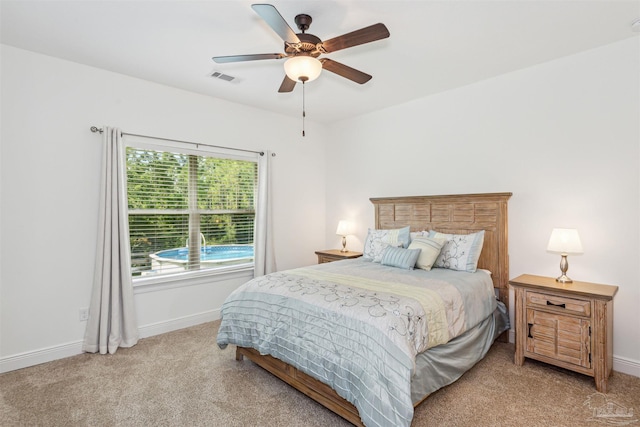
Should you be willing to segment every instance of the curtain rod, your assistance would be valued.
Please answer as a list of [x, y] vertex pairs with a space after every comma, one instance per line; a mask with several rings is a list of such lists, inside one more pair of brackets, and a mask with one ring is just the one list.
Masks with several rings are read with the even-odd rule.
[[[256, 151], [229, 147], [200, 143], [158, 137], [122, 132], [123, 135], [135, 136], [138, 137], [154, 139], [168, 141], [190, 144], [200, 146], [200, 145], [215, 148], [219, 148], [252, 153], [258, 154], [261, 156], [265, 155], [264, 151]], [[103, 134], [103, 129], [95, 126], [90, 127], [91, 132]], [[275, 156], [275, 153], [272, 153], [272, 156]]]

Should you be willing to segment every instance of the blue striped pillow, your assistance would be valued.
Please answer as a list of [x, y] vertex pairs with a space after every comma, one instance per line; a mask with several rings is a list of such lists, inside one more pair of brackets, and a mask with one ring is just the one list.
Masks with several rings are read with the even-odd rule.
[[406, 269], [413, 269], [422, 249], [408, 249], [392, 247], [389, 247], [385, 249], [382, 257], [381, 264], [384, 265]]

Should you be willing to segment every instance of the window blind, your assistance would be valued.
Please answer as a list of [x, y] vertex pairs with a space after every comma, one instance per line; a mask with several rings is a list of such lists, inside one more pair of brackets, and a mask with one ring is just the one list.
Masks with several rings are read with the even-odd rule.
[[257, 185], [257, 162], [216, 157], [208, 153], [202, 155], [128, 147], [126, 151], [129, 231], [130, 235], [132, 273], [134, 277], [154, 276], [208, 270], [253, 262], [253, 247], [256, 193]]

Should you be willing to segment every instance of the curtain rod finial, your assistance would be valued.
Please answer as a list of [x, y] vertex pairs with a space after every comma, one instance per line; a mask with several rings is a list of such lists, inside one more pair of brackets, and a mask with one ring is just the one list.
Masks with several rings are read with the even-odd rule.
[[103, 129], [99, 128], [95, 126], [93, 126], [90, 128], [91, 132], [96, 133], [103, 133]]

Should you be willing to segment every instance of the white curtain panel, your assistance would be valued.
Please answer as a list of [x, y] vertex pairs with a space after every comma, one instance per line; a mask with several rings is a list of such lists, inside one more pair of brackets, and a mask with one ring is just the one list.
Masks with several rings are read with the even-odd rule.
[[271, 166], [272, 152], [266, 151], [263, 155], [259, 157], [258, 166], [258, 195], [255, 225], [254, 254], [255, 262], [254, 277], [258, 277], [276, 271], [275, 251], [274, 253], [271, 207]]
[[103, 146], [102, 179], [100, 193], [99, 223], [94, 280], [88, 320], [82, 349], [86, 352], [109, 354], [115, 353], [118, 347], [130, 347], [136, 344], [139, 338], [136, 320], [130, 264], [130, 251], [128, 225], [125, 162], [125, 150], [121, 131], [116, 128], [105, 127], [103, 133]]

